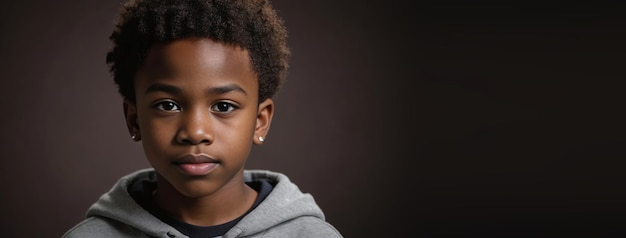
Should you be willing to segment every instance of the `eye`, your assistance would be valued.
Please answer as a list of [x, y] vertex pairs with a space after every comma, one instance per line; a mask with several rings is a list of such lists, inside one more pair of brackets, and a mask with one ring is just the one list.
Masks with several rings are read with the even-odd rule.
[[180, 107], [174, 102], [170, 101], [162, 101], [155, 104], [155, 108], [156, 108], [163, 111], [180, 111]]
[[234, 104], [227, 102], [218, 102], [211, 107], [211, 110], [216, 111], [214, 112], [225, 113], [230, 112], [238, 108]]

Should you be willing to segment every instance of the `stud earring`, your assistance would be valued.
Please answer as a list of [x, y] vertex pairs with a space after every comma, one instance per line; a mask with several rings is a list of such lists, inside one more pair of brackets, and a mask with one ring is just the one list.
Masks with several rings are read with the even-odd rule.
[[259, 136], [258, 139], [261, 143], [262, 142], [264, 141], [264, 138], [261, 136]]
[[137, 140], [137, 136], [134, 132], [131, 136], [131, 138], [134, 142], [135, 141]]

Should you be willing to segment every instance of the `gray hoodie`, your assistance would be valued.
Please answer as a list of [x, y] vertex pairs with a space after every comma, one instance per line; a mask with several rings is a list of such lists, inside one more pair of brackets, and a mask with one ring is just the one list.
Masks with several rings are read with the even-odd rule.
[[[330, 223], [326, 222], [323, 213], [310, 194], [304, 193], [283, 174], [262, 170], [246, 170], [244, 173], [245, 181], [253, 181], [264, 178], [268, 179], [276, 184], [270, 194], [253, 210], [223, 236], [224, 238], [237, 237], [343, 237]], [[87, 237], [147, 237], [180, 238], [188, 237], [157, 218], [137, 204], [128, 192], [128, 188], [136, 179], [152, 179], [156, 177], [153, 169], [143, 169], [123, 177], [116, 183], [110, 191], [101, 196], [99, 200], [88, 209], [86, 219], [72, 228], [63, 235], [64, 238]]]

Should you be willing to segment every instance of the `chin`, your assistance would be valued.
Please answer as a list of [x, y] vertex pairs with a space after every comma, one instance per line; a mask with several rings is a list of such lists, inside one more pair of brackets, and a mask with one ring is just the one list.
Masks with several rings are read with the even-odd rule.
[[179, 185], [174, 187], [181, 195], [192, 198], [198, 198], [208, 196], [214, 194], [218, 189], [215, 184], [207, 182], [201, 181], [195, 181], [182, 184], [177, 184]]

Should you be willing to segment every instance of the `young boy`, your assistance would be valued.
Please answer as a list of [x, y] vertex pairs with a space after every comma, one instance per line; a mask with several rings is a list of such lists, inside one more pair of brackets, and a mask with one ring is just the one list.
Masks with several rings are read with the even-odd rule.
[[141, 141], [146, 156], [152, 168], [138, 171], [122, 178], [88, 210], [86, 219], [65, 233], [63, 237], [341, 237], [340, 233], [324, 219], [324, 215], [310, 194], [303, 193], [284, 174], [259, 170], [244, 170], [244, 166], [253, 144], [262, 144], [269, 130], [274, 110], [273, 96], [285, 78], [290, 53], [286, 44], [286, 31], [281, 20], [266, 0], [139, 0], [126, 3], [116, 27], [110, 38], [115, 45], [106, 58], [124, 100], [123, 107], [129, 132], [133, 141]]

